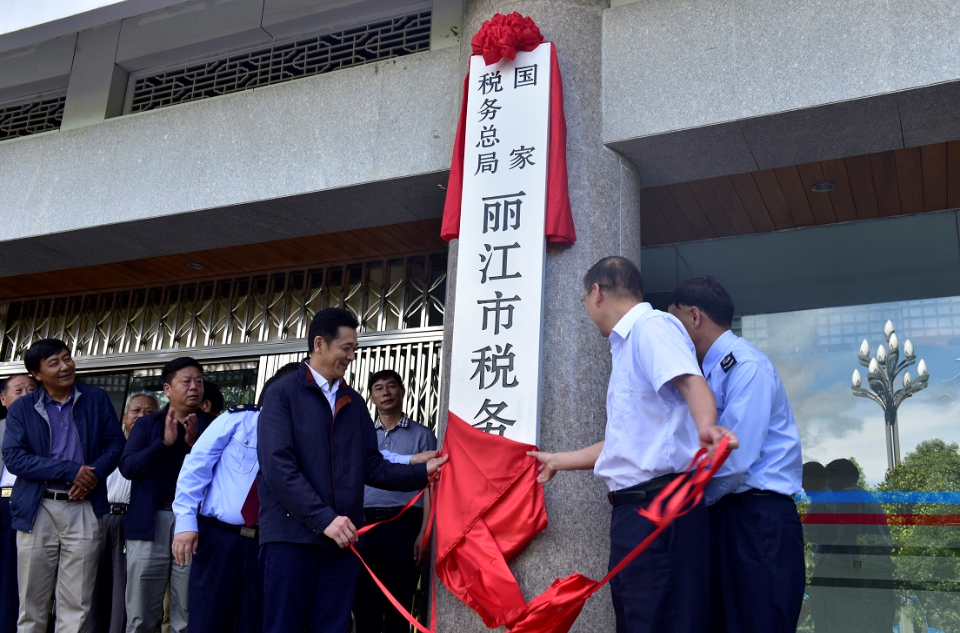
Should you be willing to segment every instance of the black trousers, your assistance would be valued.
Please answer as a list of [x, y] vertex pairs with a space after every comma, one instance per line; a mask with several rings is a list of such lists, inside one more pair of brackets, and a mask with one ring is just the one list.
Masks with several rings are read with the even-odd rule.
[[239, 533], [221, 528], [214, 522], [205, 519], [201, 516], [198, 521], [199, 539], [198, 550], [192, 559], [189, 588], [189, 629], [201, 633], [260, 633], [263, 623], [262, 594], [258, 561], [259, 545], [258, 539], [244, 536]]
[[788, 496], [771, 493], [728, 494], [710, 507], [712, 571], [711, 580], [711, 633], [795, 633], [803, 600], [805, 582], [804, 547], [802, 527], [794, 501]]
[[86, 624], [86, 630], [90, 633], [124, 633], [126, 626], [125, 594], [126, 582], [126, 566], [124, 524], [126, 516], [119, 514], [107, 514], [100, 518], [102, 540], [91, 611]]
[[[709, 599], [709, 521], [706, 508], [701, 503], [687, 514], [677, 519], [641, 554], [609, 583], [616, 617], [617, 633], [707, 633]], [[650, 505], [653, 495], [646, 501], [614, 507], [610, 527], [611, 550], [609, 564], [611, 569], [656, 529], [648, 519], [637, 514], [637, 509]]]
[[[409, 610], [420, 574], [413, 557], [414, 545], [422, 525], [423, 513], [420, 508], [412, 508], [394, 520], [376, 527], [361, 537], [358, 548], [365, 561], [398, 601]], [[388, 601], [365, 568], [361, 566], [358, 573], [353, 609], [357, 633], [409, 633], [410, 625]], [[369, 517], [367, 523], [373, 522]]]
[[0, 633], [15, 633], [19, 607], [17, 576], [17, 561], [16, 530], [11, 527], [10, 498], [0, 498]]
[[[350, 609], [353, 598], [359, 561], [350, 549], [341, 549], [331, 544], [323, 546], [276, 542], [261, 545], [259, 559], [263, 589], [264, 633], [347, 633], [350, 628]], [[190, 628], [198, 633], [206, 630]]]

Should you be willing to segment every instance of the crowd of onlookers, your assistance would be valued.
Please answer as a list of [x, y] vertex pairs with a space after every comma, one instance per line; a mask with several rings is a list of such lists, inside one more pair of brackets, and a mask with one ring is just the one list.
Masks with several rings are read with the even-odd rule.
[[353, 610], [357, 632], [408, 631], [409, 625], [393, 609], [347, 547], [356, 542], [358, 525], [396, 518], [359, 539], [365, 560], [396, 597], [409, 608], [428, 551], [422, 543], [429, 495], [399, 517], [400, 511], [439, 466], [434, 433], [403, 413], [404, 387], [400, 374], [388, 369], [370, 376], [370, 396], [379, 414], [372, 420], [364, 400], [342, 380], [357, 347], [356, 320], [343, 309], [322, 310], [311, 322], [308, 359], [282, 367], [264, 386], [258, 404], [239, 403], [224, 410], [224, 397], [214, 383], [205, 382], [203, 365], [189, 356], [172, 360], [162, 367], [163, 407], [155, 391], [129, 394], [119, 417], [106, 391], [79, 382], [69, 347], [58, 339], [37, 340], [24, 354], [25, 373], [7, 378], [0, 386], [0, 402], [7, 412], [0, 424], [0, 633], [49, 631], [107, 633], [186, 632], [323, 630], [349, 626]]

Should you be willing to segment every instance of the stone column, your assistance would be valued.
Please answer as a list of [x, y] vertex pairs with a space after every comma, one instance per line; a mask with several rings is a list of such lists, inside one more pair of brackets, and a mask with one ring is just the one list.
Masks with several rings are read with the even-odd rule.
[[[471, 39], [484, 21], [496, 13], [519, 12], [534, 19], [546, 39], [556, 43], [564, 86], [570, 195], [578, 239], [573, 247], [548, 246], [545, 282], [543, 360], [540, 447], [548, 451], [564, 451], [584, 447], [602, 439], [605, 423], [605, 398], [610, 369], [609, 342], [601, 337], [582, 306], [581, 278], [588, 268], [601, 257], [617, 254], [627, 256], [640, 265], [639, 176], [628, 161], [603, 145], [601, 134], [602, 19], [607, 0], [465, 0], [461, 50], [462, 69], [466, 71]], [[546, 589], [554, 579], [578, 572], [599, 580], [608, 570], [610, 508], [605, 497], [606, 487], [589, 472], [564, 472], [545, 486], [549, 527], [510, 565], [528, 601]], [[487, 631], [480, 618], [437, 583], [438, 631], [462, 633]], [[609, 593], [606, 588], [589, 600], [573, 630], [580, 632], [608, 633], [616, 628]], [[446, 306], [446, 341], [451, 341], [455, 299], [457, 242], [451, 244]], [[450, 344], [445, 346], [444, 373], [450, 375]], [[447, 411], [447, 393], [442, 394], [442, 411]]]

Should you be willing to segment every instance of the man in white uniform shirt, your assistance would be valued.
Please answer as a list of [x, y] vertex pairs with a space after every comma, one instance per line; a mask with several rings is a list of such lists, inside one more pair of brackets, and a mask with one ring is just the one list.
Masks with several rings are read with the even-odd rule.
[[[107, 477], [107, 496], [110, 512], [101, 518], [101, 530], [102, 542], [91, 611], [87, 624], [87, 630], [91, 633], [124, 633], [126, 626], [125, 591], [126, 587], [126, 564], [124, 522], [130, 499], [131, 482], [116, 470]], [[121, 420], [127, 437], [138, 418], [155, 413], [159, 407], [155, 396], [147, 392], [136, 392], [128, 397]]]
[[[530, 452], [542, 463], [539, 481], [548, 482], [558, 470], [591, 470], [609, 486], [608, 498], [612, 506], [610, 568], [615, 566], [656, 527], [636, 511], [647, 506], [660, 490], [686, 469], [701, 445], [713, 450], [724, 436], [736, 444], [734, 435], [717, 425], [716, 403], [698, 367], [692, 343], [679, 321], [643, 302], [642, 278], [636, 266], [627, 258], [613, 256], [598, 261], [583, 278], [585, 308], [603, 336], [610, 338], [613, 361], [607, 396], [607, 421], [603, 441], [580, 450], [562, 453]], [[654, 543], [610, 582], [618, 633], [706, 633], [709, 598], [709, 526], [706, 508], [701, 504], [672, 523]]]

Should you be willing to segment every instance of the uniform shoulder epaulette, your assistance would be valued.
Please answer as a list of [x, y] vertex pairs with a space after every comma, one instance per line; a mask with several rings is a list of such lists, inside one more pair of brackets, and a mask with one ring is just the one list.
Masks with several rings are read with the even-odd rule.
[[259, 411], [260, 407], [255, 404], [237, 404], [239, 405], [234, 405], [227, 408], [227, 412], [231, 413], [247, 411]]
[[736, 365], [738, 361], [737, 360], [732, 352], [726, 356], [722, 359], [720, 365], [724, 372], [728, 373], [732, 367]]

